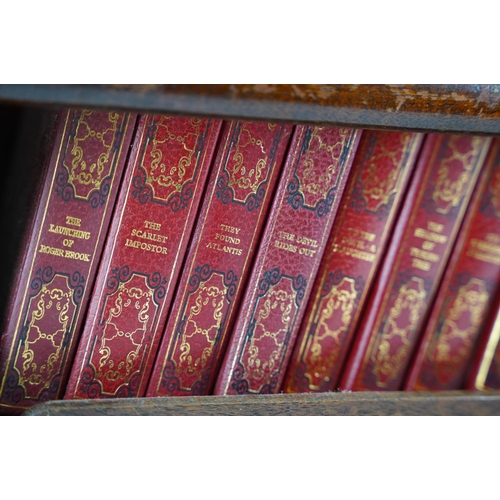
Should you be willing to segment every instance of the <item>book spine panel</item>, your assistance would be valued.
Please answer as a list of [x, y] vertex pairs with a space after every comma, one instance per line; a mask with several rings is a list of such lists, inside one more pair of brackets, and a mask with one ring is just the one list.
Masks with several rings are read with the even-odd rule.
[[384, 254], [388, 238], [401, 203], [423, 139], [423, 134], [374, 131], [364, 131], [359, 145], [346, 189], [317, 276], [283, 386], [284, 392], [322, 392], [335, 389], [342, 366], [356, 328], [379, 263]]
[[359, 141], [361, 131], [328, 127], [296, 126], [290, 149], [248, 286], [215, 388], [215, 394], [273, 393], [279, 391], [310, 292], [339, 204]]
[[405, 386], [405, 390], [457, 390], [462, 388], [467, 368], [469, 366], [475, 345], [486, 314], [490, 307], [500, 283], [500, 194], [500, 140], [495, 140], [491, 147], [470, 205], [456, 245], [440, 286], [422, 337], [421, 343], [411, 367]]
[[133, 397], [144, 396], [152, 367], [194, 223], [214, 153], [222, 122], [218, 120], [151, 115], [141, 117], [104, 254], [80, 345], [65, 395], [65, 399]]
[[0, 407], [9, 412], [21, 412], [27, 407], [41, 401], [58, 398], [64, 390], [97, 269], [132, 137], [136, 116], [126, 113], [79, 110], [62, 111], [40, 203], [36, 211], [35, 221], [23, 265], [19, 271], [22, 275], [2, 340], [1, 355]]
[[466, 373], [466, 380], [464, 388], [470, 390], [496, 390], [500, 389], [500, 290], [498, 290], [479, 339], [478, 345], [473, 356], [473, 359]]
[[225, 123], [219, 150], [189, 251], [148, 389], [147, 396], [205, 395], [211, 391], [247, 277], [261, 234], [289, 142], [293, 125], [241, 122]]
[[498, 338], [500, 335], [497, 333], [500, 327], [497, 323], [496, 330], [496, 342], [497, 346], [493, 356], [486, 376], [483, 383], [479, 386], [481, 380], [478, 376], [478, 383], [476, 386], [477, 389], [486, 390], [496, 390], [500, 389], [500, 347], [498, 343]]
[[427, 136], [405, 201], [375, 287], [368, 303], [353, 346], [342, 375], [339, 387], [344, 390], [399, 390], [403, 384], [403, 379], [423, 326], [428, 309], [432, 303], [468, 204], [491, 139], [469, 136], [431, 135]]

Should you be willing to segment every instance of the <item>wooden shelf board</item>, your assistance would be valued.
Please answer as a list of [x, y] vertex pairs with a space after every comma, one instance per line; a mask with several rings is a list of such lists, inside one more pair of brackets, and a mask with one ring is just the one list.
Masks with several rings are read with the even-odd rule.
[[211, 116], [229, 119], [241, 118], [251, 120], [286, 121], [297, 123], [309, 123], [366, 128], [390, 129], [478, 134], [500, 134], [500, 85], [265, 85], [157, 85], [4, 85], [0, 87], [0, 102], [72, 107], [87, 107], [201, 116]]
[[95, 416], [99, 415], [116, 416], [120, 415], [137, 416], [207, 416], [211, 415], [232, 416], [254, 415], [269, 416], [301, 415], [305, 416], [322, 415], [338, 416], [345, 415], [500, 415], [500, 391], [484, 392], [452, 391], [439, 393], [409, 392], [376, 392], [300, 394], [257, 395], [235, 396], [210, 396], [163, 398], [140, 398], [128, 399], [51, 401], [34, 406], [25, 412], [24, 416]]

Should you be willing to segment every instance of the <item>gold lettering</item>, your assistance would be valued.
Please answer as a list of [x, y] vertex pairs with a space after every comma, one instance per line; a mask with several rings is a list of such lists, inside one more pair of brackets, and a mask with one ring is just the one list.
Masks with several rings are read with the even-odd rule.
[[54, 224], [50, 224], [48, 231], [52, 233], [59, 234], [73, 238], [89, 240], [91, 236], [90, 232], [69, 228], [62, 226], [54, 226]]
[[227, 243], [236, 244], [234, 245], [239, 245], [241, 241], [240, 239], [235, 237], [229, 236], [224, 234], [216, 233], [215, 238], [216, 239], [218, 239]]
[[486, 252], [494, 254], [500, 254], [500, 246], [473, 238], [470, 242], [470, 246], [474, 248], [477, 248], [479, 251]]
[[412, 266], [418, 269], [424, 270], [425, 271], [429, 271], [431, 266], [432, 265], [428, 262], [420, 260], [421, 259], [412, 259]]
[[369, 242], [373, 242], [376, 238], [376, 234], [370, 233], [363, 231], [351, 228], [348, 228], [348, 232], [354, 237], [363, 239]]
[[279, 241], [280, 240], [275, 240], [274, 246], [277, 248], [288, 251], [294, 253], [298, 252], [297, 251], [297, 246], [287, 243]]
[[336, 252], [362, 260], [370, 262], [373, 262], [375, 258], [375, 255], [367, 252], [357, 250], [357, 249], [347, 247], [343, 247], [337, 244], [335, 244], [333, 248], [333, 252]]
[[434, 233], [421, 228], [417, 228], [414, 233], [414, 236], [433, 242], [442, 244], [446, 243], [447, 239], [447, 236]]
[[429, 221], [428, 222], [427, 227], [430, 231], [438, 233], [442, 233], [444, 226], [441, 224], [435, 222]]
[[227, 232], [234, 234], [239, 234], [240, 230], [240, 228], [238, 228], [224, 224], [220, 224], [221, 230]]
[[281, 231], [279, 231], [278, 237], [281, 239], [285, 239], [289, 241], [294, 241], [295, 239], [295, 235], [293, 234]]
[[431, 262], [435, 262], [439, 261], [439, 255], [438, 255], [434, 253], [425, 251], [415, 247], [410, 248], [410, 255], [413, 257], [417, 257], [424, 260]]
[[89, 254], [81, 253], [69, 250], [66, 250], [65, 253], [64, 257], [70, 259], [84, 261], [89, 262], [90, 260], [90, 256]]
[[39, 253], [43, 253], [64, 257], [64, 250], [40, 244]]
[[494, 264], [500, 264], [500, 246], [490, 241], [497, 239], [495, 238], [487, 238], [490, 236], [497, 236], [493, 234], [488, 234], [486, 237], [486, 241], [479, 240], [474, 238], [470, 240], [468, 249], [467, 250], [467, 255], [478, 260]]
[[66, 217], [66, 224], [78, 227], [82, 226], [81, 225], [81, 219], [75, 217], [67, 216]]
[[232, 255], [242, 256], [242, 249], [240, 248], [236, 248], [225, 246], [226, 245], [221, 246], [220, 244], [213, 242], [208, 242], [206, 246], [206, 248], [212, 249], [221, 252], [228, 253]]
[[355, 248], [359, 250], [372, 252], [375, 253], [376, 251], [376, 246], [373, 244], [368, 247], [367, 246], [367, 242], [344, 237], [341, 241], [341, 244]]
[[493, 233], [488, 233], [486, 236], [486, 241], [487, 241], [494, 244], [500, 244], [500, 235]]
[[342, 238], [341, 244], [349, 246], [363, 250], [365, 249], [365, 245], [364, 242], [349, 238]]
[[144, 231], [140, 229], [132, 229], [131, 234], [132, 237], [137, 237], [139, 238], [157, 242], [160, 243], [166, 243], [168, 237], [163, 235], [152, 233], [148, 231]]
[[61, 257], [77, 260], [83, 261], [90, 262], [90, 254], [76, 252], [67, 249], [65, 250], [44, 245], [40, 245], [39, 252]]
[[149, 221], [145, 221], [144, 224], [144, 225], [147, 229], [151, 229], [157, 231], [159, 231], [161, 228], [161, 224]]
[[301, 247], [299, 250], [299, 254], [302, 255], [308, 256], [309, 257], [313, 257], [316, 252], [316, 250], [312, 250], [307, 248]]
[[312, 247], [312, 248], [316, 248], [319, 246], [318, 245], [317, 241], [312, 239], [301, 236], [298, 236], [296, 240], [297, 245], [298, 244], [301, 244]]
[[168, 251], [167, 247], [162, 246], [144, 242], [132, 240], [130, 239], [126, 239], [125, 246], [134, 248], [142, 250], [165, 255]]
[[469, 252], [468, 250], [467, 255], [471, 257], [484, 262], [491, 263], [496, 265], [500, 264], [500, 256], [493, 255], [479, 252]]
[[428, 241], [424, 241], [422, 244], [422, 248], [425, 250], [432, 251], [434, 248], [436, 244], [432, 242]]

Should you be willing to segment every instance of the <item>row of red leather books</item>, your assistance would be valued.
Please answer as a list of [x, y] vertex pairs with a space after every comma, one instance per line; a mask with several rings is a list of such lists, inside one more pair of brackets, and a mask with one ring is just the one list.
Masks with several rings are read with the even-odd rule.
[[13, 415], [42, 400], [57, 399], [327, 391], [332, 390], [426, 390], [498, 387], [495, 351], [499, 340], [493, 321], [500, 281], [500, 164], [500, 141], [482, 137], [373, 131], [308, 126], [76, 110], [61, 112], [25, 243], [0, 345], [0, 409]]

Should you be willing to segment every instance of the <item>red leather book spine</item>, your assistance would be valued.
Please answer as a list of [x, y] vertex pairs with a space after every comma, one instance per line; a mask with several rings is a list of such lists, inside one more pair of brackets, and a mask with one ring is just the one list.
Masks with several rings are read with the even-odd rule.
[[221, 142], [192, 241], [163, 337], [146, 396], [206, 395], [210, 393], [223, 354], [247, 277], [261, 234], [292, 132], [292, 125], [240, 122], [224, 123]]
[[364, 131], [354, 160], [349, 179], [315, 282], [282, 388], [286, 392], [323, 392], [335, 389], [342, 365], [355, 332], [360, 314], [363, 309], [378, 266], [384, 254], [390, 232], [404, 196], [423, 138], [423, 134], [377, 131]]
[[457, 390], [463, 388], [467, 368], [471, 361], [474, 348], [486, 314], [500, 285], [500, 139], [495, 139], [492, 143], [458, 238], [435, 300], [422, 336], [421, 343], [411, 367], [405, 386], [405, 390]]
[[183, 260], [192, 231], [222, 122], [218, 120], [148, 115], [140, 119], [131, 155], [99, 271], [83, 334], [65, 395], [65, 399], [133, 397], [144, 396]]
[[350, 353], [342, 374], [339, 388], [343, 390], [399, 390], [424, 323], [427, 311], [434, 297], [466, 210], [491, 139], [467, 136], [433, 135], [426, 136], [413, 177], [385, 257], [365, 310]]
[[473, 360], [466, 373], [466, 380], [464, 388], [470, 390], [496, 390], [500, 389], [500, 290], [498, 290], [486, 319], [485, 324], [481, 330], [477, 347], [473, 356]]
[[0, 411], [16, 415], [37, 402], [59, 398], [65, 387], [99, 262], [132, 137], [137, 116], [126, 113], [71, 110], [61, 113], [43, 189], [35, 214], [16, 286], [9, 310], [5, 331], [1, 341]]
[[279, 390], [311, 289], [339, 204], [359, 141], [361, 131], [328, 127], [297, 126], [294, 132], [290, 149], [247, 288], [217, 381], [214, 394], [275, 393]]

